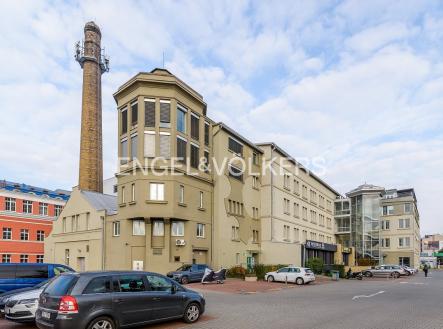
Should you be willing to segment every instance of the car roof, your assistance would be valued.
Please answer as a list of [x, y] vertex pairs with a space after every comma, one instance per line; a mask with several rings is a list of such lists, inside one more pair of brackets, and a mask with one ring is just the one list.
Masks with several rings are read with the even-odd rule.
[[164, 275], [157, 273], [153, 272], [137, 271], [90, 271], [88, 272], [80, 272], [82, 273], [76, 272], [66, 272], [61, 274], [61, 276], [72, 275], [83, 277], [106, 276], [113, 275], [131, 275], [138, 274], [145, 275], [149, 274]]

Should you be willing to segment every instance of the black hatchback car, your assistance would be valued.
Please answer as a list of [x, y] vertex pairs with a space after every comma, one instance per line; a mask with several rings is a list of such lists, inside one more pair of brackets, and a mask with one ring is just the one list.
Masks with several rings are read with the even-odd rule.
[[205, 300], [201, 294], [185, 288], [176, 282], [162, 275], [148, 272], [91, 272], [62, 274], [48, 285], [40, 296], [38, 308], [36, 314], [36, 323], [39, 329], [113, 329], [137, 326], [163, 321], [182, 318], [185, 322], [192, 323], [197, 321], [205, 309]]

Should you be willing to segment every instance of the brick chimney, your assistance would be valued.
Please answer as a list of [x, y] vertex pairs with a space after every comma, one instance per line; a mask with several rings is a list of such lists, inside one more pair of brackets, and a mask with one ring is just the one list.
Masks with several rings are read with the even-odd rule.
[[93, 22], [87, 22], [84, 28], [84, 39], [83, 43], [77, 43], [76, 48], [76, 59], [80, 64], [83, 70], [82, 108], [81, 125], [80, 159], [79, 170], [79, 189], [93, 191], [102, 193], [103, 189], [103, 171], [102, 148], [102, 114], [101, 91], [101, 74], [108, 71], [108, 60], [101, 53], [101, 33], [99, 27]]

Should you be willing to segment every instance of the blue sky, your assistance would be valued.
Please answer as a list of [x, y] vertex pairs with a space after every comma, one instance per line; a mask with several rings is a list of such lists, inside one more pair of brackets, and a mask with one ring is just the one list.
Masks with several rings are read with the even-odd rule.
[[4, 142], [0, 152], [0, 178], [42, 186], [68, 188], [77, 184], [82, 70], [74, 60], [74, 43], [82, 38], [84, 23], [92, 19], [102, 28], [104, 46], [111, 59], [111, 71], [103, 77], [103, 121], [105, 176], [112, 176], [116, 167], [116, 111], [112, 93], [134, 74], [160, 66], [165, 52], [165, 67], [202, 93], [208, 105], [208, 115], [215, 120], [224, 121], [253, 141], [274, 141], [295, 157], [305, 159], [324, 158], [327, 170], [321, 175], [327, 182], [343, 193], [365, 182], [387, 187], [416, 188], [424, 233], [443, 232], [443, 219], [438, 207], [443, 181], [443, 5], [437, 1], [183, 1], [54, 1], [1, 1], [0, 10], [3, 14], [0, 23], [0, 137]]

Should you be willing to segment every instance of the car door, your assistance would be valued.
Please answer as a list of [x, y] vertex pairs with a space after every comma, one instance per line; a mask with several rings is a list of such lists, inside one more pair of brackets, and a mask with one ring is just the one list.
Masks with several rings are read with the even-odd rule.
[[194, 263], [190, 269], [190, 281], [193, 282], [201, 280], [200, 276], [199, 269], [198, 265], [195, 264]]
[[146, 282], [142, 274], [123, 274], [114, 277], [113, 307], [114, 313], [119, 317], [119, 322], [122, 326], [142, 324], [153, 319], [153, 310], [156, 301], [146, 288]]
[[153, 302], [152, 309], [154, 316], [156, 320], [182, 316], [184, 309], [184, 304], [185, 300], [184, 291], [180, 286], [168, 278], [157, 274], [147, 274], [146, 279], [148, 283], [148, 292], [152, 297]]
[[276, 276], [275, 280], [278, 281], [286, 281], [286, 277], [288, 276], [289, 272], [289, 268], [285, 267], [280, 269], [276, 272]]
[[203, 277], [205, 270], [208, 267], [205, 265], [197, 265], [197, 270], [196, 281], [201, 281], [201, 280]]

